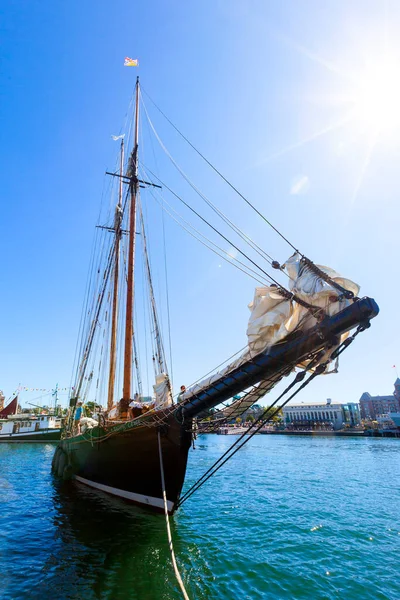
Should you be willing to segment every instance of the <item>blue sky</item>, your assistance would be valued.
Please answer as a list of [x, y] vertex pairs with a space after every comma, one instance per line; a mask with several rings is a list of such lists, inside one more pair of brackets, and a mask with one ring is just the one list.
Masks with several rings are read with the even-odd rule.
[[[392, 365], [399, 363], [397, 311], [399, 287], [397, 274], [399, 214], [398, 190], [399, 122], [393, 103], [398, 97], [400, 7], [397, 2], [341, 1], [266, 2], [260, 1], [145, 2], [140, 5], [118, 2], [4, 1], [1, 8], [1, 209], [0, 386], [8, 397], [20, 383], [30, 389], [69, 385], [90, 253], [100, 200], [108, 184], [103, 172], [114, 167], [117, 148], [109, 136], [121, 130], [137, 72], [144, 87], [168, 115], [197, 146], [284, 234], [317, 263], [329, 265], [361, 285], [361, 293], [375, 297], [382, 311], [367, 332], [344, 355], [339, 375], [319, 379], [299, 401], [357, 401], [363, 391], [390, 393], [396, 375]], [[254, 282], [206, 250], [166, 220], [175, 385], [192, 382], [243, 346]], [[163, 139], [190, 176], [214, 202], [281, 263], [292, 253], [278, 237], [204, 168], [153, 110], [150, 114]], [[155, 228], [153, 265], [157, 282], [163, 279], [163, 263]], [[189, 194], [169, 167], [167, 181], [203, 211], [200, 200]], [[140, 69], [124, 69], [123, 60], [126, 55], [139, 58]], [[38, 396], [23, 394], [23, 402]]]

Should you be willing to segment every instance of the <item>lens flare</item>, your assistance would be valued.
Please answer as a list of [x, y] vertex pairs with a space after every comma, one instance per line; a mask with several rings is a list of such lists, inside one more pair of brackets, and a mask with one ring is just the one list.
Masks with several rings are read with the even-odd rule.
[[384, 131], [388, 132], [398, 128], [400, 125], [400, 89], [399, 64], [392, 64], [386, 61], [379, 62], [368, 66], [360, 77], [355, 83], [354, 104], [354, 118], [359, 121], [363, 128], [379, 133]]

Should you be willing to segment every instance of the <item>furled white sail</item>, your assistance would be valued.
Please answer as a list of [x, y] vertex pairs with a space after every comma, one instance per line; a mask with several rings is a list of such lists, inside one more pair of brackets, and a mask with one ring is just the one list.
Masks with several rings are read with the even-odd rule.
[[[307, 308], [291, 300], [283, 299], [275, 285], [267, 287], [256, 288], [253, 302], [249, 304], [250, 314], [247, 332], [249, 349], [253, 352], [260, 352], [283, 339], [300, 326], [302, 330], [306, 330], [315, 325], [316, 321]], [[332, 316], [345, 308], [352, 301], [342, 297], [338, 302], [337, 298], [342, 295], [340, 291], [325, 281], [309, 267], [301, 262], [300, 254], [296, 253], [286, 261], [284, 267], [289, 277], [289, 288], [296, 296], [317, 308], [323, 308], [326, 314]], [[323, 271], [336, 283], [357, 296], [360, 289], [358, 285], [352, 281], [343, 277], [328, 267], [317, 265], [319, 269]]]
[[[196, 394], [256, 355], [267, 350], [271, 346], [283, 340], [298, 327], [305, 332], [316, 324], [316, 319], [307, 308], [302, 306], [293, 300], [282, 298], [276, 285], [255, 288], [254, 300], [249, 304], [250, 314], [247, 330], [248, 347], [236, 360], [228, 364], [225, 368], [191, 387], [187, 391], [181, 398], [185, 400]], [[341, 291], [325, 281], [307, 265], [302, 262], [300, 254], [296, 253], [286, 261], [284, 267], [289, 277], [289, 288], [296, 296], [317, 308], [323, 308], [327, 315], [332, 316], [342, 310], [350, 304], [351, 300], [344, 298]], [[336, 283], [357, 296], [360, 289], [358, 285], [352, 281], [343, 277], [328, 267], [317, 265], [319, 269], [323, 271]], [[333, 347], [327, 353], [333, 352]]]
[[156, 382], [153, 386], [156, 398], [156, 408], [161, 407], [167, 407], [172, 405], [172, 398], [169, 380], [168, 375], [164, 373], [156, 375]]

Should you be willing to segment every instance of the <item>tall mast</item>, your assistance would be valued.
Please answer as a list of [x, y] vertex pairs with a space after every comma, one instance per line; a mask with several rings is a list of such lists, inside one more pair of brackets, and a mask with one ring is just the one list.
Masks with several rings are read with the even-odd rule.
[[128, 267], [127, 289], [126, 310], [125, 341], [124, 364], [123, 399], [128, 401], [131, 397], [132, 359], [133, 331], [133, 310], [134, 288], [134, 269], [135, 247], [136, 206], [136, 199], [138, 192], [138, 145], [139, 105], [139, 77], [137, 77], [136, 86], [135, 134], [135, 139], [134, 148], [131, 157], [128, 175], [130, 178], [130, 200], [129, 223]]
[[58, 383], [57, 383], [54, 390], [52, 391], [52, 395], [54, 398], [54, 414], [55, 416], [57, 411], [58, 393]]
[[110, 349], [109, 379], [108, 386], [108, 399], [107, 406], [108, 412], [112, 408], [114, 397], [115, 378], [116, 368], [116, 354], [117, 338], [118, 322], [117, 318], [118, 310], [118, 297], [119, 275], [120, 250], [121, 232], [121, 228], [123, 211], [122, 207], [123, 185], [124, 143], [122, 138], [120, 153], [120, 170], [118, 203], [116, 207], [114, 227], [115, 233], [115, 251], [114, 274], [113, 289], [112, 312], [112, 323]]

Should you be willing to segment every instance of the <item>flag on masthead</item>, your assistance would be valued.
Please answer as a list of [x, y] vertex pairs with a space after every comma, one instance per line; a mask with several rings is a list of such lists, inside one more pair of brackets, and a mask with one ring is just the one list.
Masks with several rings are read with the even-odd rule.
[[138, 59], [132, 59], [128, 57], [125, 57], [124, 64], [124, 66], [132, 67], [136, 67], [140, 65], [139, 64]]

